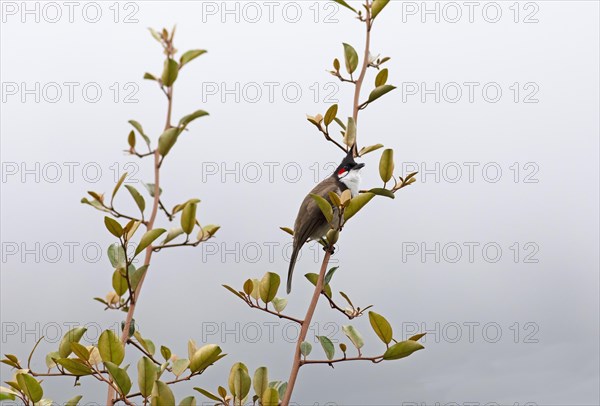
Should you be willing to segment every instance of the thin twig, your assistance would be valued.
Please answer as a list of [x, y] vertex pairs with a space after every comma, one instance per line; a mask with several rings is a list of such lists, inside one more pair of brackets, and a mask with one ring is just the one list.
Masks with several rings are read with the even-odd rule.
[[383, 355], [379, 356], [373, 357], [353, 357], [349, 358], [345, 357], [337, 359], [329, 360], [302, 360], [300, 365], [315, 364], [327, 364], [333, 367], [332, 364], [341, 362], [350, 361], [369, 361], [373, 363], [378, 363], [383, 361]]

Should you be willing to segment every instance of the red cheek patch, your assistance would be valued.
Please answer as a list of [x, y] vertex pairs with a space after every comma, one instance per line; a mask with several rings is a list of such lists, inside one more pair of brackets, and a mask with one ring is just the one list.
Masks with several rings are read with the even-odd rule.
[[345, 169], [341, 169], [338, 171], [338, 175], [341, 175], [345, 173], [346, 171]]

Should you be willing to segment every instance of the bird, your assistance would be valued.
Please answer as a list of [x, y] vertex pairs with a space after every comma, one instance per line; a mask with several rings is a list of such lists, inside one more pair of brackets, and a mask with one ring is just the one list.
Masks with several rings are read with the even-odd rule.
[[318, 240], [325, 236], [331, 227], [315, 201], [310, 195], [318, 195], [330, 202], [329, 192], [333, 192], [339, 195], [346, 190], [350, 190], [352, 197], [358, 195], [359, 191], [359, 186], [361, 178], [360, 171], [366, 164], [355, 162], [352, 147], [333, 174], [314, 187], [308, 195], [304, 198], [297, 215], [294, 226], [293, 249], [288, 270], [287, 285], [287, 294], [291, 292], [292, 277], [298, 254], [305, 243], [309, 240]]

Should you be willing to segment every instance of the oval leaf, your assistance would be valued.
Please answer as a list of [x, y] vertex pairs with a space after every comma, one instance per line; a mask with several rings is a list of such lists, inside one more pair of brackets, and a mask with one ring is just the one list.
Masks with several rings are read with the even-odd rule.
[[113, 235], [118, 238], [120, 238], [123, 234], [123, 229], [119, 222], [118, 222], [112, 218], [105, 216], [104, 221], [104, 223], [108, 231]]
[[359, 60], [358, 59], [358, 55], [355, 49], [350, 45], [346, 43], [343, 43], [346, 69], [349, 74], [351, 74], [357, 69]]
[[79, 342], [87, 330], [86, 328], [81, 327], [77, 327], [68, 331], [63, 337], [60, 342], [59, 347], [58, 353], [61, 358], [65, 358], [69, 356], [72, 352], [71, 343], [75, 342]]
[[329, 338], [325, 336], [317, 336], [318, 339], [325, 352], [326, 356], [328, 360], [332, 360], [335, 354], [335, 348], [333, 344]]
[[279, 404], [279, 393], [277, 389], [273, 388], [267, 388], [263, 393], [261, 397], [261, 402], [262, 406], [278, 406]]
[[145, 249], [161, 235], [167, 230], [163, 229], [154, 229], [146, 232], [142, 237], [139, 244], [136, 249], [135, 254], [136, 255], [137, 255]]
[[420, 343], [410, 340], [402, 341], [397, 343], [392, 346], [384, 353], [383, 358], [385, 360], [395, 360], [403, 358], [408, 356], [415, 352], [424, 348]]
[[175, 398], [173, 393], [169, 387], [166, 383], [160, 381], [156, 381], [152, 392], [151, 405], [154, 406], [175, 406]]
[[193, 230], [196, 223], [196, 215], [197, 203], [188, 203], [184, 208], [182, 213], [181, 220], [181, 227], [186, 234], [191, 234]]
[[138, 192], [136, 188], [130, 185], [125, 185], [125, 187], [129, 192], [134, 200], [140, 211], [143, 215], [143, 213], [145, 209], [145, 200], [142, 195]]
[[324, 198], [318, 195], [314, 194], [310, 194], [310, 195], [316, 203], [319, 208], [325, 217], [328, 223], [332, 223], [331, 222], [333, 218], [333, 210], [331, 204]]
[[375, 195], [372, 193], [362, 193], [351, 199], [348, 205], [344, 211], [344, 220], [348, 220], [361, 210]]
[[260, 398], [264, 392], [268, 387], [269, 382], [268, 377], [268, 371], [267, 367], [259, 367], [255, 372], [253, 382], [253, 386], [255, 393]]
[[188, 63], [194, 59], [206, 53], [208, 51], [204, 50], [189, 50], [182, 55], [180, 59], [180, 66], [182, 67], [187, 63]]
[[193, 372], [197, 372], [202, 371], [218, 360], [220, 355], [222, 351], [220, 347], [214, 344], [209, 344], [202, 347], [195, 352], [190, 361], [190, 370]]
[[105, 330], [99, 337], [98, 345], [98, 349], [103, 362], [110, 362], [116, 365], [120, 365], [124, 359], [125, 353], [124, 347], [120, 340], [112, 330]]
[[386, 345], [390, 343], [392, 339], [393, 335], [393, 331], [391, 326], [389, 322], [382, 316], [374, 312], [370, 311], [369, 316], [370, 323], [373, 329], [377, 335]]
[[370, 103], [378, 99], [379, 98], [395, 89], [396, 89], [396, 87], [392, 85], [383, 85], [375, 88], [370, 94], [368, 99], [368, 103]]
[[142, 357], [139, 361], [137, 365], [138, 371], [138, 383], [140, 392], [145, 399], [152, 394], [151, 393], [158, 375], [158, 370], [156, 365], [147, 357]]
[[132, 384], [130, 378], [125, 370], [120, 368], [112, 362], [105, 362], [105, 365], [109, 373], [116, 385], [120, 393], [124, 396], [128, 395], [131, 389]]
[[260, 282], [259, 289], [260, 297], [263, 302], [268, 303], [272, 301], [275, 297], [279, 288], [280, 284], [280, 278], [278, 274], [267, 272], [263, 277]]
[[176, 61], [170, 58], [165, 61], [164, 66], [163, 72], [161, 78], [164, 86], [171, 87], [176, 80], [178, 75], [179, 65]]
[[37, 380], [33, 376], [23, 373], [21, 373], [16, 376], [19, 386], [26, 396], [35, 403], [41, 400], [43, 396], [43, 390], [41, 386]]
[[358, 331], [352, 326], [351, 325], [347, 325], [342, 327], [342, 330], [351, 341], [355, 347], [359, 350], [364, 346], [364, 341], [362, 337]]
[[394, 170], [394, 164], [393, 149], [386, 149], [382, 154], [380, 160], [379, 166], [379, 170], [380, 176], [383, 182], [386, 183], [392, 178]]

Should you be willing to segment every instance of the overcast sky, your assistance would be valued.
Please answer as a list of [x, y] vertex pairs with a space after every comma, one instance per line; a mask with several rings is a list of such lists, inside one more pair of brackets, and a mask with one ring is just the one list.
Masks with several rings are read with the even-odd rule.
[[[315, 183], [328, 176], [342, 156], [305, 119], [339, 102], [341, 118], [351, 114], [351, 88], [326, 73], [335, 57], [342, 58], [342, 42], [352, 43], [362, 55], [364, 31], [349, 11], [326, 2], [233, 2], [145, 1], [114, 3], [28, 3], [6, 1], [2, 2], [1, 63], [2, 99], [1, 126], [2, 194], [1, 351], [25, 358], [41, 334], [46, 336], [33, 361], [34, 369], [44, 369], [44, 354], [57, 348], [59, 337], [73, 324], [88, 325], [87, 344], [96, 340], [99, 330], [117, 325], [123, 315], [105, 311], [92, 298], [109, 292], [112, 270], [104, 251], [112, 241], [103, 225], [102, 214], [78, 203], [88, 190], [110, 193], [117, 177], [127, 170], [131, 186], [152, 181], [151, 161], [124, 156], [129, 119], [137, 119], [155, 140], [164, 126], [165, 98], [152, 82], [140, 80], [144, 72], [160, 73], [163, 55], [146, 28], [177, 25], [177, 49], [201, 48], [210, 51], [183, 69], [175, 90], [175, 119], [200, 108], [212, 114], [193, 123], [163, 163], [164, 201], [169, 208], [192, 197], [200, 198], [199, 221], [222, 225], [217, 238], [204, 246], [157, 253], [135, 316], [142, 334], [184, 356], [188, 339], [221, 345], [228, 356], [194, 381], [175, 387], [179, 399], [192, 394], [193, 385], [213, 390], [225, 383], [232, 363], [242, 361], [252, 370], [266, 364], [273, 380], [288, 380], [297, 327], [249, 308], [220, 286], [225, 283], [241, 288], [244, 279], [276, 271], [285, 279], [291, 239], [278, 228], [293, 225], [299, 204]], [[596, 1], [478, 2], [393, 2], [378, 18], [373, 33], [373, 53], [391, 57], [389, 82], [399, 87], [360, 114], [358, 139], [361, 146], [380, 143], [395, 150], [397, 175], [419, 170], [418, 181], [391, 200], [377, 198], [343, 231], [334, 260], [339, 269], [331, 283], [337, 300], [341, 289], [362, 307], [371, 304], [392, 323], [397, 340], [427, 330], [425, 349], [404, 360], [374, 365], [363, 363], [302, 367], [294, 398], [299, 404], [388, 405], [478, 404], [599, 405], [599, 82], [599, 7]], [[286, 314], [303, 316], [312, 290], [302, 274], [318, 271], [322, 250], [308, 244], [298, 264]], [[86, 402], [104, 402], [106, 388], [88, 379], [78, 388], [68, 379], [45, 379], [46, 396], [60, 402], [82, 393]], [[321, 302], [310, 333], [345, 340], [341, 327], [349, 321]], [[365, 336], [365, 354], [376, 355], [384, 351], [366, 316], [350, 322]], [[377, 151], [365, 157], [364, 187], [380, 186]], [[123, 189], [116, 202], [123, 211], [135, 212], [135, 207]], [[372, 89], [374, 76], [368, 76], [363, 95]], [[10, 378], [11, 370], [2, 365], [2, 382]], [[130, 347], [128, 362], [137, 362], [138, 354]], [[314, 358], [325, 357], [315, 343]], [[162, 217], [159, 226], [171, 227]]]

